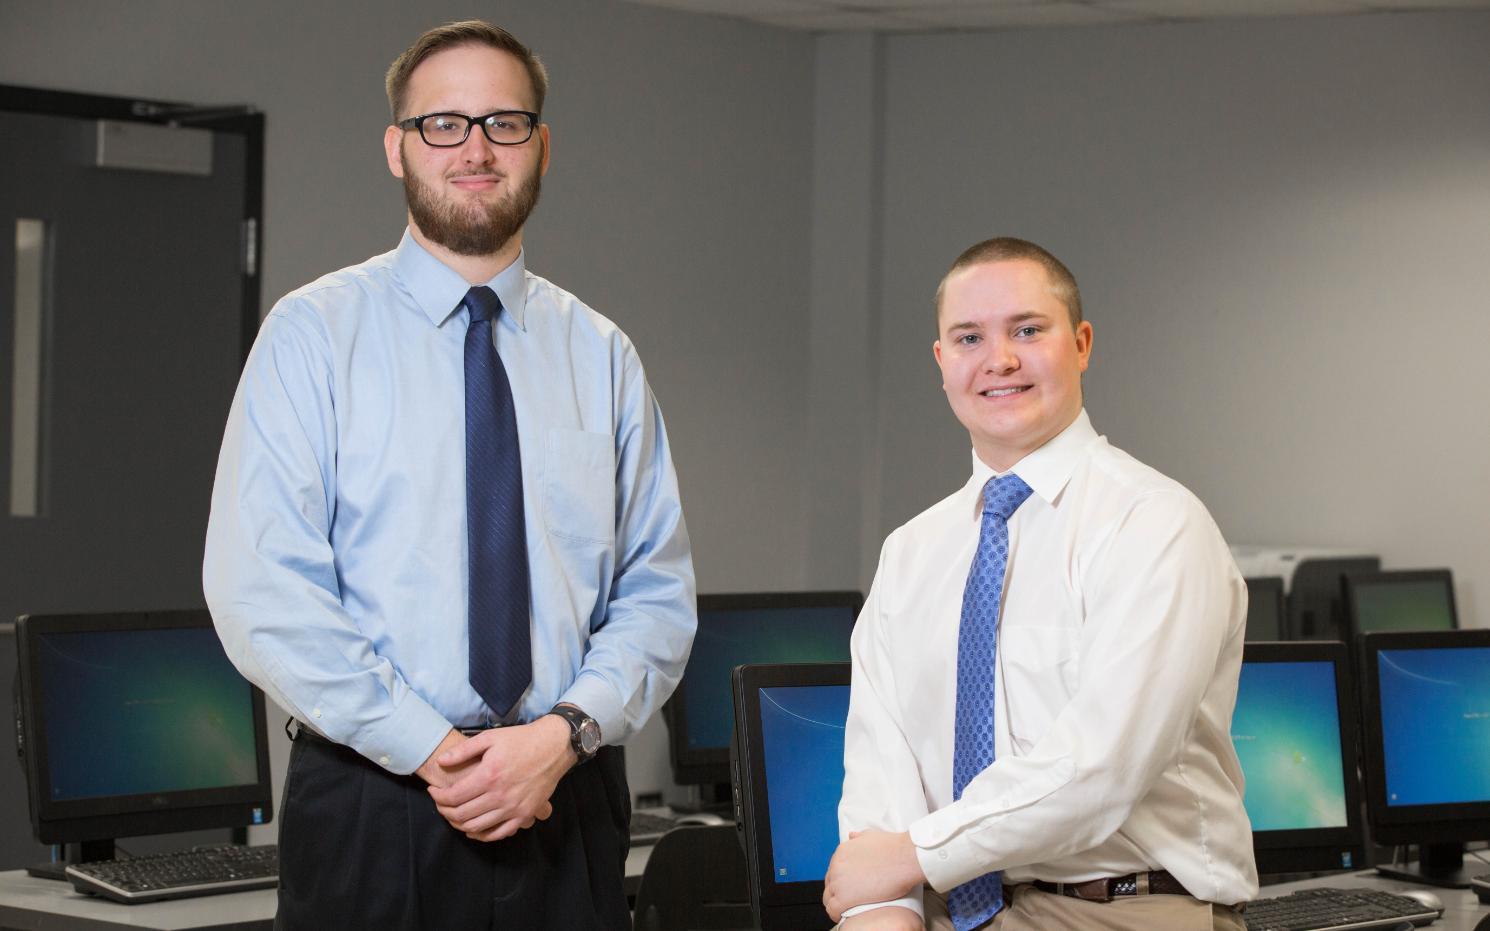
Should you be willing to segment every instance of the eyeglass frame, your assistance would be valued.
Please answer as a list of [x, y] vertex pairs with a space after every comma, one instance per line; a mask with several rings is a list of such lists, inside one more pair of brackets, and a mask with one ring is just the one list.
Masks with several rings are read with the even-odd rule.
[[[393, 123], [398, 128], [405, 131], [417, 129], [423, 143], [435, 148], [450, 148], [462, 145], [469, 139], [471, 127], [481, 125], [483, 136], [492, 144], [506, 146], [522, 145], [530, 141], [540, 124], [540, 114], [531, 111], [503, 109], [479, 116], [473, 116], [453, 111], [437, 111], [404, 119]], [[423, 121], [436, 116], [460, 117], [468, 121], [464, 135], [458, 142], [442, 144], [429, 142], [423, 131]], [[493, 139], [486, 129], [485, 121], [493, 117], [512, 114], [526, 116], [529, 124], [529, 135], [520, 141], [512, 142], [503, 142]]]

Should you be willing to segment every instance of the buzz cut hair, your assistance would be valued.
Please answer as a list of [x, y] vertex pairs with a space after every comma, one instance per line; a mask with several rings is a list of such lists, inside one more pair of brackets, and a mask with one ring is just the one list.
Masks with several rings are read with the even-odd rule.
[[424, 60], [441, 51], [464, 45], [484, 45], [510, 54], [521, 62], [528, 74], [534, 95], [533, 110], [541, 115], [548, 87], [547, 71], [537, 55], [508, 31], [481, 20], [466, 20], [447, 24], [428, 30], [394, 60], [386, 73], [385, 86], [393, 122], [402, 119], [408, 83], [413, 72]]
[[1065, 265], [1051, 253], [1037, 244], [1015, 237], [995, 237], [976, 243], [958, 256], [941, 280], [936, 290], [935, 306], [938, 322], [946, 285], [951, 276], [964, 268], [1001, 261], [1020, 260], [1033, 261], [1044, 268], [1054, 296], [1066, 306], [1073, 331], [1080, 326], [1083, 319], [1081, 298], [1075, 277]]

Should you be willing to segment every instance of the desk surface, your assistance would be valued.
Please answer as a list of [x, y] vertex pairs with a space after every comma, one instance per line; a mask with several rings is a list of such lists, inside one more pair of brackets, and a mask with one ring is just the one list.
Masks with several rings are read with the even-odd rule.
[[158, 931], [184, 931], [188, 929], [211, 929], [215, 931], [264, 931], [272, 928], [276, 907], [276, 890], [271, 888], [230, 894], [135, 905], [124, 905], [76, 893], [68, 883], [28, 876], [23, 870], [0, 872], [0, 927], [22, 929], [53, 929], [64, 927], [78, 931], [101, 931], [105, 929], [154, 929]]

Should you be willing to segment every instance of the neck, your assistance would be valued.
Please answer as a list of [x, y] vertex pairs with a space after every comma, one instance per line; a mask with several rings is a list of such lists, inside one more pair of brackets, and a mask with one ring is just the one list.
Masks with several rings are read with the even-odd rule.
[[475, 285], [485, 284], [512, 264], [521, 252], [522, 244], [522, 234], [521, 229], [510, 238], [495, 252], [482, 255], [462, 255], [428, 239], [410, 216], [408, 225], [415, 240], [441, 262], [458, 273], [468, 284]]

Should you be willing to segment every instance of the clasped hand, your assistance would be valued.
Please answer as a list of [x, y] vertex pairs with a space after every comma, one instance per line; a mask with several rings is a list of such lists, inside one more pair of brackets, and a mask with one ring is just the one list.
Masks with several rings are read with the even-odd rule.
[[551, 798], [561, 777], [576, 761], [568, 745], [568, 724], [547, 716], [532, 723], [483, 731], [469, 738], [452, 729], [417, 773], [427, 782], [438, 812], [456, 829], [475, 841], [494, 841], [506, 838], [552, 815]]
[[858, 905], [889, 901], [902, 898], [925, 879], [908, 833], [892, 833], [874, 830], [851, 833], [849, 839], [839, 845], [832, 857], [826, 877], [823, 901], [830, 918], [836, 922], [841, 919], [843, 911]]

